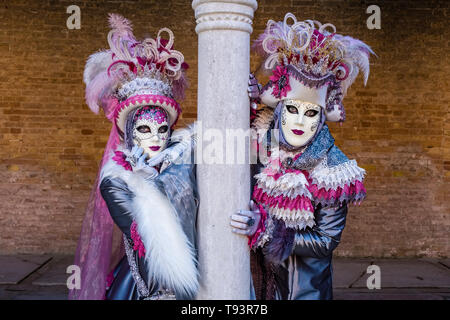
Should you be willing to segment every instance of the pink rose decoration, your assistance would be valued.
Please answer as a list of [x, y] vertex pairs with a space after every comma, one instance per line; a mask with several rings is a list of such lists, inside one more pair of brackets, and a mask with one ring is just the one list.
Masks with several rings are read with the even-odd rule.
[[274, 86], [273, 85], [273, 90], [272, 95], [273, 95], [277, 98], [287, 97], [286, 96], [287, 94], [291, 89], [289, 82], [289, 75], [286, 68], [281, 66], [277, 66], [275, 70], [274, 69], [273, 74], [270, 78]]

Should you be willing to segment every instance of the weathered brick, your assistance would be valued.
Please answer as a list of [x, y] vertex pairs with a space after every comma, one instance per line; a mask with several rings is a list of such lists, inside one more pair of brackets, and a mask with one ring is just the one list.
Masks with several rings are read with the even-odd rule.
[[[77, 1], [82, 13], [81, 30], [67, 30], [66, 23], [68, 2], [19, 0], [3, 3], [0, 8], [0, 134], [0, 226], [1, 240], [0, 253], [72, 253], [76, 246], [86, 205], [112, 124], [102, 115], [94, 115], [84, 103], [83, 67], [88, 55], [107, 46], [107, 12], [117, 12], [132, 20], [136, 36], [155, 35], [159, 28], [169, 26], [175, 34], [175, 47], [181, 51], [190, 65], [188, 72], [190, 87], [182, 104], [184, 114], [179, 123], [184, 125], [196, 119], [197, 79], [197, 39], [194, 14], [189, 0], [147, 1]], [[329, 124], [337, 143], [350, 158], [355, 158], [368, 173], [365, 181], [368, 197], [361, 207], [350, 207], [346, 229], [336, 254], [344, 256], [449, 256], [448, 232], [450, 207], [447, 194], [450, 186], [450, 119], [448, 108], [450, 99], [447, 27], [448, 23], [448, 3], [442, 0], [428, 1], [358, 1], [324, 0], [318, 1], [284, 0], [258, 0], [259, 7], [255, 14], [253, 40], [263, 31], [268, 19], [279, 20], [290, 10], [300, 19], [316, 19], [324, 23], [334, 23], [338, 33], [350, 35], [367, 42], [379, 56], [371, 59], [371, 74], [366, 88], [359, 77], [344, 101], [348, 118], [345, 125]], [[381, 7], [381, 30], [367, 30], [365, 9], [373, 3]], [[262, 60], [252, 53], [251, 70], [257, 69]], [[258, 76], [263, 83], [268, 77]]]

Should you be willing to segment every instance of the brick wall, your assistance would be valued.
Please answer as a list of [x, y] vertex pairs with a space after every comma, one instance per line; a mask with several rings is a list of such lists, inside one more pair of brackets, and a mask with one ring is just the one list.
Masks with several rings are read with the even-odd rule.
[[[191, 84], [183, 103], [184, 115], [181, 123], [188, 123], [196, 118], [197, 36], [195, 32], [195, 22], [190, 0], [164, 1], [2, 1], [0, 7], [0, 253], [70, 253], [75, 249], [87, 200], [111, 126], [102, 115], [94, 115], [84, 103], [83, 67], [88, 55], [107, 45], [107, 12], [121, 13], [134, 23], [136, 37], [153, 36], [162, 26], [174, 30], [176, 48], [184, 53], [190, 67], [188, 74]], [[351, 158], [355, 158], [368, 172], [366, 183], [368, 197], [361, 207], [350, 208], [345, 232], [337, 253], [342, 256], [449, 256], [449, 202], [446, 197], [450, 184], [450, 131], [448, 109], [449, 40], [446, 36], [449, 11], [447, 1], [283, 1], [261, 0], [255, 17], [253, 39], [262, 31], [268, 19], [280, 20], [288, 10], [301, 19], [314, 19], [335, 24], [339, 33], [351, 35], [370, 44], [379, 57], [372, 59], [371, 74], [368, 85], [364, 88], [360, 77], [344, 99], [348, 119], [342, 127], [335, 124], [329, 125], [338, 145]], [[381, 6], [381, 30], [367, 30], [365, 9], [370, 3]], [[81, 9], [81, 30], [66, 29], [66, 7], [76, 3]], [[253, 55], [252, 70], [259, 62]]]

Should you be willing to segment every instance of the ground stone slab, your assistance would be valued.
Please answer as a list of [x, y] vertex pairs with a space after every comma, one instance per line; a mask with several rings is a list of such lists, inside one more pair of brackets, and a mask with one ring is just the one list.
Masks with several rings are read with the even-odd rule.
[[38, 277], [32, 282], [33, 285], [46, 286], [58, 285], [62, 285], [66, 286], [67, 278], [70, 276], [66, 272], [68, 266], [73, 265], [74, 261], [74, 256], [55, 256], [41, 271], [40, 269], [38, 273], [42, 275]]
[[392, 289], [381, 289], [377, 290], [359, 289], [335, 289], [333, 292], [333, 299], [336, 300], [448, 300], [450, 297], [450, 291], [446, 292], [444, 291], [425, 289], [410, 288], [406, 289], [398, 289], [394, 288]]
[[[437, 263], [433, 263], [429, 261], [401, 259], [393, 260], [381, 260], [377, 259], [372, 263], [380, 267], [381, 277], [381, 288], [450, 288], [450, 270], [443, 266]], [[351, 288], [367, 288], [367, 279], [372, 274], [366, 274], [357, 281]]]
[[369, 259], [355, 259], [337, 258], [333, 258], [333, 288], [348, 288], [366, 273], [367, 268], [371, 262]]
[[51, 259], [51, 255], [0, 255], [0, 284], [17, 284], [22, 280], [35, 271]]
[[68, 290], [66, 286], [61, 286], [33, 286], [26, 290], [7, 290], [8, 294], [6, 299], [11, 300], [67, 300], [68, 294]]
[[440, 263], [448, 268], [450, 268], [450, 259], [445, 259], [443, 260], [438, 261], [440, 262]]

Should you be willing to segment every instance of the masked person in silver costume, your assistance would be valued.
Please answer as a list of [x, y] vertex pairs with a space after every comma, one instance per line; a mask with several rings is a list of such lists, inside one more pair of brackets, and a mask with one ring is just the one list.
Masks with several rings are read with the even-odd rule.
[[337, 34], [332, 24], [321, 25], [318, 21], [297, 21], [294, 15], [288, 13], [282, 22], [269, 21], [266, 30], [256, 41], [254, 47], [263, 56], [265, 69], [272, 73], [269, 81], [263, 88], [250, 74], [249, 93], [253, 105], [260, 103], [265, 106], [259, 109], [252, 108], [252, 131], [257, 140], [258, 163], [253, 169], [253, 195], [249, 210], [240, 210], [231, 216], [232, 232], [248, 236], [252, 254], [252, 266], [254, 290], [257, 299], [332, 299], [332, 252], [338, 245], [345, 225], [348, 204], [359, 202], [367, 195], [363, 183], [365, 170], [357, 166], [356, 160], [350, 160], [335, 146], [326, 121], [345, 121], [345, 114], [341, 100], [361, 69], [367, 82], [369, 71], [369, 56], [372, 51], [366, 44], [350, 37]]
[[[111, 30], [108, 36], [109, 49], [95, 53], [88, 59], [84, 74], [87, 102], [93, 111], [98, 111], [99, 103], [113, 124], [113, 129], [108, 143], [94, 195], [93, 206], [89, 205], [86, 217], [76, 261], [82, 268], [82, 288], [71, 292], [71, 299], [118, 299], [122, 300], [193, 299], [198, 289], [198, 277], [196, 243], [196, 221], [198, 202], [192, 152], [196, 141], [195, 126], [172, 130], [182, 112], [176, 100], [181, 99], [186, 86], [185, 73], [187, 66], [181, 53], [173, 49], [173, 32], [166, 28], [161, 29], [155, 39], [149, 37], [139, 42], [133, 35], [130, 22], [119, 15], [110, 14]], [[121, 251], [112, 242], [114, 225], [120, 229], [123, 239]], [[114, 260], [113, 252], [122, 252], [118, 259]], [[163, 38], [163, 34], [168, 34], [168, 40]]]

